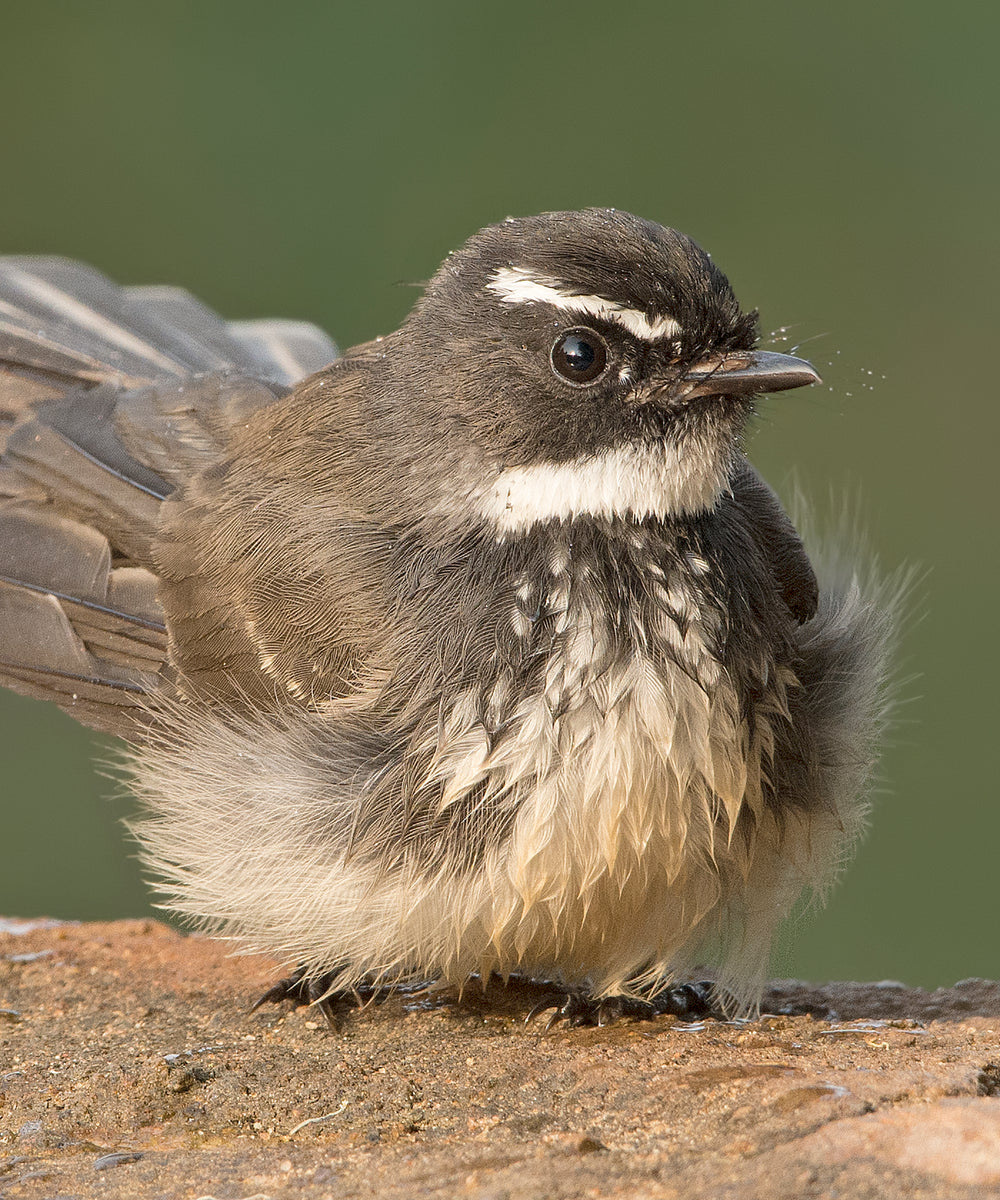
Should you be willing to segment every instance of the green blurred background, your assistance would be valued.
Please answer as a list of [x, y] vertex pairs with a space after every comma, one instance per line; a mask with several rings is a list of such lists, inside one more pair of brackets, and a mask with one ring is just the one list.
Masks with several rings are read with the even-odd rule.
[[[618, 206], [683, 229], [709, 248], [746, 304], [760, 306], [764, 331], [791, 324], [791, 341], [819, 365], [826, 386], [766, 401], [751, 453], [779, 489], [793, 471], [814, 497], [860, 490], [870, 538], [884, 562], [922, 565], [921, 614], [904, 639], [906, 692], [869, 838], [824, 913], [792, 924], [775, 970], [816, 978], [896, 978], [933, 987], [970, 975], [1000, 976], [997, 888], [995, 473], [998, 420], [991, 346], [996, 342], [998, 10], [978, 3], [803, 3], [503, 4], [130, 3], [0, 3], [4, 51], [0, 87], [0, 253], [53, 252], [85, 259], [124, 282], [181, 282], [229, 316], [286, 315], [315, 320], [346, 345], [394, 328], [414, 298], [399, 282], [427, 278], [446, 251], [483, 224], [513, 214], [597, 204]], [[120, 820], [130, 805], [90, 764], [110, 750], [50, 708], [0, 695], [0, 912], [91, 918], [146, 914], [150, 902]]]

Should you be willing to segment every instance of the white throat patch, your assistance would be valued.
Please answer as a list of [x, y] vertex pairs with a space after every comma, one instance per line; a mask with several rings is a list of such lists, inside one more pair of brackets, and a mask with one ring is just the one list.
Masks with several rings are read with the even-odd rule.
[[497, 269], [487, 287], [499, 297], [502, 303], [511, 304], [545, 303], [559, 310], [611, 321], [620, 325], [637, 338], [648, 341], [677, 337], [681, 331], [680, 325], [671, 317], [656, 317], [652, 319], [643, 311], [625, 306], [598, 295], [575, 295], [557, 280], [526, 268], [505, 268]]
[[495, 524], [501, 533], [524, 533], [537, 523], [552, 520], [568, 520], [581, 515], [600, 517], [662, 518], [695, 515], [713, 507], [727, 484], [730, 464], [724, 455], [705, 455], [663, 444], [649, 445], [626, 445], [563, 462], [511, 467], [500, 472], [491, 489], [485, 489], [473, 498], [480, 515]]

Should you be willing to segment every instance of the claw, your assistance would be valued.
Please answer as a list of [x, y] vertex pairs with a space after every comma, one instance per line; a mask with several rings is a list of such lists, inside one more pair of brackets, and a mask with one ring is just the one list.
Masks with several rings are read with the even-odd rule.
[[300, 968], [291, 975], [279, 981], [258, 998], [248, 1012], [253, 1013], [267, 1003], [279, 1003], [290, 1001], [296, 1008], [313, 1006], [321, 1013], [331, 1029], [340, 1030], [338, 1009], [361, 1007], [373, 997], [375, 991], [360, 986], [347, 991], [331, 991], [329, 986], [333, 976], [307, 977], [305, 968]]
[[529, 1024], [542, 1014], [554, 1010], [553, 1014], [546, 1024], [545, 1029], [546, 1033], [559, 1018], [561, 1006], [556, 999], [548, 999], [540, 1002], [532, 1007], [524, 1019], [524, 1025]]
[[251, 1006], [247, 1011], [249, 1015], [256, 1011], [264, 1005], [268, 1003], [279, 1003], [286, 998], [286, 993], [284, 987], [285, 981], [283, 980], [273, 986], [261, 995]]
[[267, 1003], [281, 1003], [287, 1000], [291, 1001], [298, 1007], [312, 1002], [308, 995], [309, 985], [305, 979], [305, 970], [301, 968], [289, 976], [280, 980], [258, 998], [248, 1012], [253, 1013]]

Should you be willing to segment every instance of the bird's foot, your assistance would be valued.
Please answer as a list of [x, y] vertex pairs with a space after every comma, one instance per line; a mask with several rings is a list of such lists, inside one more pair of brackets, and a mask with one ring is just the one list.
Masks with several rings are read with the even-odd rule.
[[651, 1020], [660, 1015], [672, 1015], [684, 1021], [723, 1015], [713, 1002], [713, 984], [707, 981], [671, 985], [647, 1000], [629, 996], [614, 996], [595, 999], [579, 992], [565, 992], [552, 994], [532, 1008], [525, 1020], [527, 1023], [546, 1013], [550, 1014], [545, 1024], [546, 1032], [563, 1021], [571, 1028], [586, 1026], [607, 1026], [625, 1017], [640, 1020]]
[[362, 1007], [382, 994], [382, 990], [361, 983], [350, 989], [333, 989], [331, 985], [334, 974], [308, 975], [305, 968], [300, 968], [291, 975], [280, 980], [258, 998], [249, 1011], [253, 1012], [268, 1003], [278, 1004], [289, 1000], [295, 1007], [312, 1006], [320, 1011], [331, 1028], [339, 1030], [341, 1017], [349, 1010]]

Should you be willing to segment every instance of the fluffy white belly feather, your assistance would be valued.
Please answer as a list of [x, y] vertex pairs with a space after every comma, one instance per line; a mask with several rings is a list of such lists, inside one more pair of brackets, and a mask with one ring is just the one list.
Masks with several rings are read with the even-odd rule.
[[[463, 870], [446, 860], [432, 870], [421, 862], [389, 868], [314, 835], [338, 806], [346, 815], [357, 799], [323, 792], [306, 768], [296, 727], [235, 730], [200, 717], [171, 746], [145, 750], [136, 765], [138, 788], [150, 797], [153, 816], [138, 827], [148, 863], [162, 880], [171, 908], [250, 949], [266, 949], [344, 989], [369, 978], [387, 981], [434, 974], [461, 987], [473, 972], [521, 973], [587, 987], [595, 996], [648, 992], [694, 968], [709, 936], [726, 929], [723, 977], [752, 997], [774, 928], [837, 835], [836, 819], [771, 818], [762, 799], [762, 777], [770, 752], [770, 716], [779, 711], [792, 673], [775, 675], [769, 704], [756, 711], [752, 738], [727, 674], [711, 651], [713, 629], [693, 596], [671, 594], [662, 609], [664, 628], [633, 630], [631, 654], [610, 653], [607, 615], [574, 603], [568, 580], [545, 598], [557, 622], [540, 689], [519, 699], [499, 735], [489, 736], [483, 719], [496, 698], [465, 692], [454, 699], [433, 739], [427, 786], [439, 789], [441, 810], [479, 788], [482, 798], [505, 797], [516, 814], [508, 836]], [[649, 648], [666, 645], [683, 655], [684, 669]], [[681, 625], [666, 614], [685, 611]]]

